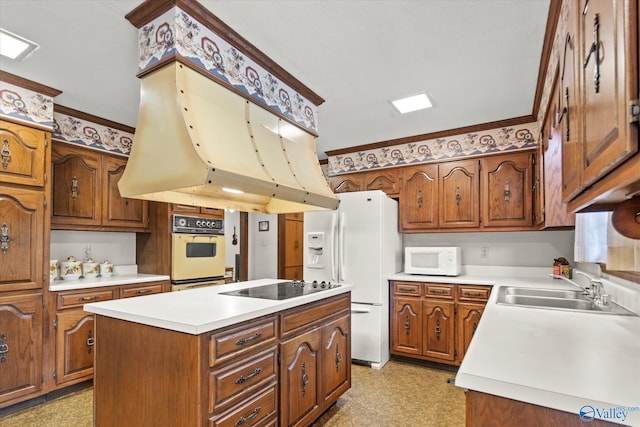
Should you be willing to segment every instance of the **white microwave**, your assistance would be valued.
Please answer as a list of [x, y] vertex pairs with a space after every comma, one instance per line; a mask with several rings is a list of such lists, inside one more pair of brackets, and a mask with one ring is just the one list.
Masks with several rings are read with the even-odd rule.
[[461, 247], [405, 247], [404, 272], [408, 274], [430, 275], [457, 276], [461, 273]]

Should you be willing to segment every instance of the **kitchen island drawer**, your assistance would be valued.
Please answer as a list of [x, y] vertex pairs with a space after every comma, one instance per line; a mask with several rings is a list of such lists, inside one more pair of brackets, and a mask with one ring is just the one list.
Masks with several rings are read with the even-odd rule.
[[120, 287], [120, 298], [125, 298], [148, 295], [159, 293], [161, 293], [166, 290], [168, 291], [170, 287], [170, 282], [166, 281], [162, 281], [158, 282], [150, 282], [142, 284], [137, 284], [127, 285]]
[[489, 297], [491, 290], [491, 286], [479, 286], [458, 285], [458, 300], [481, 301], [487, 301]]
[[265, 351], [258, 354], [248, 360], [242, 360], [210, 373], [209, 390], [209, 413], [218, 412], [247, 397], [268, 383], [276, 380], [277, 364], [277, 350], [275, 346]]
[[100, 288], [89, 290], [85, 289], [77, 291], [71, 291], [59, 292], [57, 296], [57, 306], [58, 310], [76, 307], [80, 307], [87, 303], [100, 302], [115, 299], [117, 288]]
[[424, 297], [434, 297], [448, 299], [454, 299], [454, 289], [455, 285], [443, 284], [435, 284], [429, 283], [425, 284], [424, 293]]
[[232, 427], [241, 425], [260, 426], [271, 425], [272, 418], [277, 415], [277, 384], [275, 383], [253, 398], [248, 400], [226, 412], [209, 420], [209, 427]]
[[257, 349], [261, 346], [271, 344], [275, 344], [277, 340], [277, 332], [278, 316], [268, 316], [210, 335], [209, 340], [209, 362], [211, 367], [237, 357], [241, 355]]
[[421, 296], [421, 283], [414, 282], [410, 282], [394, 281], [392, 284], [392, 295], [417, 296], [417, 297]]

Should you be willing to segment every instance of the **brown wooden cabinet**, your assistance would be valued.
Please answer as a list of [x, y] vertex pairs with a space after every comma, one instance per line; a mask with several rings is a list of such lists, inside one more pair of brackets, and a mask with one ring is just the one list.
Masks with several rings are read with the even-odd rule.
[[391, 296], [393, 311], [391, 318], [391, 354], [417, 358], [442, 363], [456, 365], [460, 364], [475, 332], [491, 289], [489, 286], [391, 281]]
[[465, 160], [439, 164], [439, 224], [439, 228], [476, 228], [480, 226], [479, 203], [479, 164], [477, 160]]
[[329, 185], [334, 193], [340, 193], [358, 191], [363, 191], [363, 173], [352, 173], [350, 174], [346, 174], [329, 177], [327, 179]]
[[369, 191], [370, 190], [380, 190], [386, 193], [390, 197], [394, 198], [399, 197], [400, 191], [399, 169], [382, 169], [380, 170], [373, 170], [363, 173], [363, 190]]
[[48, 132], [1, 120], [0, 121], [0, 182], [30, 186], [43, 187], [45, 183], [45, 172], [46, 152], [45, 148], [48, 144], [50, 136]]
[[490, 156], [481, 159], [482, 175], [482, 219], [484, 227], [518, 227], [527, 228], [533, 225], [532, 217], [533, 203], [533, 154], [529, 152]]
[[438, 225], [438, 202], [439, 198], [438, 173], [438, 164], [424, 164], [426, 165], [406, 167], [402, 169], [402, 185], [400, 193], [399, 214], [401, 232], [415, 232], [424, 231], [436, 228]]
[[126, 165], [126, 159], [63, 143], [54, 143], [52, 150], [52, 160], [53, 180], [52, 184], [53, 202], [51, 223], [53, 229], [87, 230], [146, 231], [148, 226], [148, 201], [121, 198], [117, 185]]
[[278, 214], [278, 277], [283, 279], [296, 280], [303, 280], [304, 223], [304, 217], [303, 213]]
[[43, 343], [42, 338], [43, 322], [42, 293], [11, 295], [4, 293], [0, 293], [0, 379], [0, 408], [39, 395], [43, 387], [42, 367], [43, 359]]
[[220, 219], [224, 219], [224, 209], [211, 208], [205, 207], [201, 207], [188, 205], [176, 204], [170, 204], [172, 212], [176, 214], [180, 214], [198, 216], [210, 218]]

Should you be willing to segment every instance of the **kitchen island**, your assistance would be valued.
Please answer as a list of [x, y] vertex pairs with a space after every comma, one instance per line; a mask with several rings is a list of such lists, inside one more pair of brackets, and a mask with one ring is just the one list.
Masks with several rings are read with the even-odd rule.
[[[456, 376], [455, 384], [467, 390], [466, 426], [513, 425], [525, 426], [556, 425], [582, 425], [581, 414], [586, 417], [595, 416], [601, 420], [593, 420], [589, 425], [602, 425], [609, 422], [640, 427], [640, 369], [637, 364], [640, 351], [640, 317], [510, 306], [495, 303], [501, 286], [511, 286], [556, 289], [577, 289], [565, 281], [549, 278], [549, 269], [514, 269], [504, 272], [505, 268], [477, 269], [457, 277], [438, 277], [395, 275], [390, 280], [421, 281], [493, 285], [491, 294], [472, 341]], [[603, 280], [612, 300], [620, 303], [635, 313], [639, 313], [640, 291], [632, 285], [626, 287]]]
[[246, 288], [254, 288], [279, 282], [275, 279], [264, 279], [157, 295], [85, 305], [85, 310], [96, 314], [96, 333], [100, 338], [96, 343], [94, 387], [94, 417], [96, 426], [142, 426], [170, 425], [174, 426], [281, 425], [309, 425], [351, 387], [350, 292], [352, 286], [346, 285], [283, 300], [227, 295], [221, 293]]

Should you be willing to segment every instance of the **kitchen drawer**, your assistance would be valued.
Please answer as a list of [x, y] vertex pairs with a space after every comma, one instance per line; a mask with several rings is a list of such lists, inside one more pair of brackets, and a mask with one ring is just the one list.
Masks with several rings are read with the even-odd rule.
[[321, 321], [326, 321], [330, 316], [345, 313], [350, 313], [351, 308], [350, 293], [343, 294], [316, 302], [303, 305], [286, 311], [281, 314], [281, 338], [285, 338], [295, 333], [299, 333], [308, 328]]
[[120, 289], [120, 298], [126, 298], [154, 294], [163, 292], [163, 287], [167, 282], [150, 282], [145, 284], [135, 284], [122, 286]]
[[256, 355], [248, 360], [243, 360], [224, 367], [225, 368], [213, 371], [209, 375], [209, 413], [217, 412], [255, 393], [256, 390], [264, 386], [268, 383], [276, 380], [277, 364], [277, 350], [275, 346], [267, 350]]
[[211, 367], [254, 350], [264, 345], [271, 344], [275, 344], [277, 340], [277, 328], [278, 316], [270, 316], [268, 317], [259, 319], [210, 335], [209, 340], [209, 362]]
[[242, 425], [258, 426], [271, 425], [273, 416], [277, 415], [277, 385], [275, 383], [251, 399], [245, 401], [239, 405], [220, 415], [210, 418], [209, 427], [230, 427]]
[[448, 299], [454, 299], [454, 291], [455, 285], [441, 284], [425, 284], [424, 291], [424, 297], [432, 297]]
[[478, 286], [458, 285], [458, 300], [463, 301], [487, 301], [489, 297], [491, 290], [491, 286]]
[[116, 294], [117, 288], [101, 288], [89, 290], [85, 289], [77, 291], [72, 291], [58, 292], [57, 299], [57, 310], [76, 307], [80, 307], [87, 303], [106, 301], [116, 298]]
[[395, 295], [411, 296], [415, 296], [419, 297], [421, 294], [421, 283], [415, 282], [404, 282], [394, 281], [392, 288], [392, 294]]

